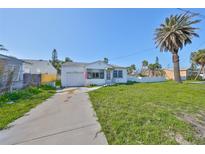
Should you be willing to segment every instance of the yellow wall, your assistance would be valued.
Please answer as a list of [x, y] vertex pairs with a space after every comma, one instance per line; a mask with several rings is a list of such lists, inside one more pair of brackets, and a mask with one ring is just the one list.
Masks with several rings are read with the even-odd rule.
[[52, 82], [57, 80], [57, 75], [55, 74], [41, 74], [41, 82], [42, 84]]
[[[164, 70], [165, 74], [165, 77], [170, 80], [174, 80], [174, 74], [173, 70], [164, 69], [166, 70]], [[180, 70], [180, 76], [183, 77], [187, 77], [187, 70]]]

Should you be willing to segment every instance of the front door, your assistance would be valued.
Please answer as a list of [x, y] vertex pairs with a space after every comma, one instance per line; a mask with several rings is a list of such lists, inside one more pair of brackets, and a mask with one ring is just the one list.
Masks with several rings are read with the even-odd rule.
[[111, 75], [110, 71], [107, 71], [106, 74], [106, 80], [111, 80]]

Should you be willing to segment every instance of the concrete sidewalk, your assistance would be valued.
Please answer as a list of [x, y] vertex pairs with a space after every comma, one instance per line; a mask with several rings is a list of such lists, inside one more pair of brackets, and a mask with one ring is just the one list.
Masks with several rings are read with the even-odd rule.
[[10, 128], [0, 131], [0, 144], [41, 144], [45, 145], [50, 144], [87, 144], [85, 145], [94, 144], [107, 144], [107, 141], [104, 135], [101, 131], [100, 125], [97, 121], [95, 113], [92, 108], [92, 106], [88, 96], [87, 91], [95, 89], [96, 88], [69, 88], [60, 91], [46, 101], [40, 105], [33, 109], [23, 117], [10, 124]]

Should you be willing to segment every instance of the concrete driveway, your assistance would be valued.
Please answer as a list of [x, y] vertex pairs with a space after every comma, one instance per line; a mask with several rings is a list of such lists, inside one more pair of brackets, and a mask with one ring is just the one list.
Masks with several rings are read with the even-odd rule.
[[85, 145], [94, 144], [107, 144], [107, 140], [101, 130], [100, 124], [96, 121], [97, 119], [95, 113], [92, 108], [91, 101], [90, 103], [88, 95], [86, 92], [90, 90], [94, 90], [95, 88], [84, 88], [69, 88], [62, 90], [58, 91], [55, 95], [29, 112], [21, 118], [10, 124], [10, 128], [0, 131], [0, 144], [57, 144], [87, 144]]

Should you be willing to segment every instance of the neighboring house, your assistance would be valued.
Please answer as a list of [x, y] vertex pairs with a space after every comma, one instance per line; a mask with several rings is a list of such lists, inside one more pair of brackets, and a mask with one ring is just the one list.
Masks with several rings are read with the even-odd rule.
[[61, 74], [61, 82], [63, 87], [72, 86], [81, 86], [96, 85], [100, 85], [116, 83], [126, 83], [127, 81], [127, 69], [128, 68], [115, 65], [108, 64], [103, 61], [95, 61], [97, 62], [87, 63], [71, 62], [67, 62], [62, 65]]
[[[188, 76], [192, 76], [196, 77], [198, 74], [200, 70], [200, 68], [195, 69], [197, 70], [188, 69]], [[203, 73], [203, 69], [200, 74], [198, 75], [202, 77], [202, 79], [205, 79], [205, 73]]]
[[35, 82], [34, 84], [47, 84], [49, 83], [54, 84], [57, 78], [57, 71], [49, 61], [45, 60], [36, 60], [24, 59], [23, 61], [27, 62], [27, 63], [23, 65], [23, 69], [26, 82], [30, 82], [31, 78], [34, 78]]
[[[162, 70], [166, 73], [165, 74], [166, 79], [170, 80], [174, 80], [174, 73], [173, 69], [164, 69]], [[189, 75], [189, 69], [180, 69], [180, 75], [182, 80], [186, 80]]]
[[137, 76], [139, 74], [139, 70], [134, 70], [128, 75], [133, 76]]
[[6, 91], [14, 89], [19, 89], [23, 87], [23, 64], [26, 63], [22, 60], [18, 59], [14, 57], [4, 55], [0, 54], [0, 91]]

